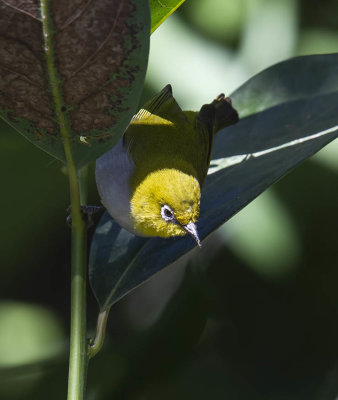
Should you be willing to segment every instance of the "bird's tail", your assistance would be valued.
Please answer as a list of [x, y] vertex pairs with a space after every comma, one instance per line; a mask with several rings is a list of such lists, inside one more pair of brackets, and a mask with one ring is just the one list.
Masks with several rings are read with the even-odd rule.
[[238, 122], [239, 118], [238, 114], [236, 110], [232, 105], [231, 99], [223, 94], [220, 94], [213, 102], [209, 104], [203, 105], [198, 115], [199, 120], [215, 133], [222, 129], [234, 124]]

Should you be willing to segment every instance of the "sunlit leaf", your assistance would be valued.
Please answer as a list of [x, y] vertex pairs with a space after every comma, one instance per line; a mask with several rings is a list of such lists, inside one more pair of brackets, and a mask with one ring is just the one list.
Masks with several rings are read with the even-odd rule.
[[[338, 136], [338, 70], [338, 55], [328, 55], [301, 57], [278, 64], [253, 77], [233, 94], [233, 103], [242, 117], [238, 124], [225, 129], [217, 134], [209, 175], [203, 188], [200, 218], [198, 224], [199, 235], [204, 238], [289, 171]], [[90, 257], [90, 278], [92, 287], [101, 308], [106, 308], [157, 272], [190, 250], [196, 245], [190, 237], [168, 239], [136, 237], [120, 227], [105, 212], [96, 230], [92, 243]]]
[[149, 0], [150, 7], [151, 11], [151, 33], [153, 33], [165, 20], [167, 18], [181, 5], [183, 4], [185, 0]]
[[[142, 88], [148, 57], [150, 20], [148, 0], [105, 0], [97, 2], [67, 2], [54, 0], [46, 2], [48, 9], [43, 20], [40, 14], [40, 8], [35, 0], [20, 1], [9, 0], [0, 4], [0, 116], [22, 134], [35, 144], [60, 160], [65, 160], [63, 144], [64, 140], [60, 132], [65, 126], [68, 131], [72, 150], [77, 166], [83, 165], [96, 158], [110, 148], [120, 137], [135, 111]], [[55, 72], [55, 80], [51, 76], [50, 69]]]

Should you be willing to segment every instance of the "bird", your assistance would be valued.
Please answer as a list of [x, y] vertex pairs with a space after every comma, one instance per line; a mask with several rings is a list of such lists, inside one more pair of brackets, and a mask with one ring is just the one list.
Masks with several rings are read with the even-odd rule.
[[199, 112], [183, 111], [173, 97], [172, 87], [169, 83], [159, 93], [146, 103], [132, 119], [123, 135], [114, 147], [97, 159], [95, 172], [97, 188], [103, 205], [114, 220], [121, 226], [137, 236], [160, 237], [165, 238], [190, 235], [201, 248], [201, 242], [198, 234], [197, 223], [200, 211], [201, 190], [207, 174], [212, 151], [214, 134], [225, 127], [236, 123], [239, 119], [237, 111], [233, 108], [231, 100], [222, 93], [210, 104], [203, 105]]

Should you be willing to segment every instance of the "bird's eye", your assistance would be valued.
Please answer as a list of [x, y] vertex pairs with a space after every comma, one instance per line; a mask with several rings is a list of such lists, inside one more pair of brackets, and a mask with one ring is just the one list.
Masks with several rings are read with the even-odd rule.
[[164, 213], [166, 217], [172, 217], [172, 212], [170, 210], [166, 208], [164, 211]]
[[162, 218], [166, 221], [171, 221], [175, 219], [174, 214], [170, 207], [167, 205], [163, 205], [161, 209], [161, 214]]

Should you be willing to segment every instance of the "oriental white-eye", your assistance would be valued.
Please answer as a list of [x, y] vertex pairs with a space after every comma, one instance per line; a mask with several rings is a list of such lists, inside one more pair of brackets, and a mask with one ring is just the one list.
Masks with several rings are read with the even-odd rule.
[[101, 200], [110, 215], [123, 227], [134, 234], [142, 236], [157, 236], [165, 238], [190, 234], [200, 247], [200, 242], [196, 225], [199, 216], [201, 191], [209, 166], [214, 134], [221, 129], [238, 121], [238, 114], [231, 104], [231, 100], [221, 94], [210, 104], [204, 105], [199, 112], [182, 111], [173, 97], [171, 86], [167, 85], [162, 91], [146, 104], [134, 117], [120, 141], [109, 151], [99, 158], [96, 163], [96, 181]]

